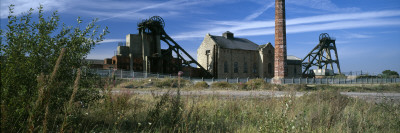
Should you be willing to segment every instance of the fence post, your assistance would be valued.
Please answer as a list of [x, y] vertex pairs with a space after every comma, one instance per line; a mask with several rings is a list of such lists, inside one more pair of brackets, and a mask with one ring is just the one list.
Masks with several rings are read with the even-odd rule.
[[294, 84], [294, 78], [292, 76], [292, 84]]
[[204, 81], [204, 77], [202, 77], [202, 81]]
[[249, 78], [248, 76], [246, 82], [249, 82]]
[[237, 83], [239, 83], [239, 78], [237, 76]]
[[120, 77], [122, 80], [123, 76], [123, 70], [121, 68], [120, 72], [121, 70], [120, 74], [121, 73]]
[[212, 84], [214, 81], [214, 77], [212, 77]]
[[264, 80], [267, 84], [267, 78], [265, 76]]
[[297, 78], [299, 79], [299, 84], [303, 83], [302, 82], [301, 78], [302, 79], [301, 77]]
[[315, 83], [315, 77], [313, 77], [313, 81], [312, 81], [314, 85]]
[[285, 78], [280, 79], [283, 80], [283, 84], [285, 84]]
[[306, 84], [308, 84], [308, 77], [306, 77]]
[[226, 76], [226, 82], [228, 82], [228, 78]]

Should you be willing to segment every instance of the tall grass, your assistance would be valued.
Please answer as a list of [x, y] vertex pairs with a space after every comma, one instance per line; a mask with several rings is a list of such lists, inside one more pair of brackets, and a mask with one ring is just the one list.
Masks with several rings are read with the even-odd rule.
[[96, 105], [82, 110], [79, 116], [81, 123], [73, 123], [77, 126], [72, 129], [81, 131], [90, 132], [108, 131], [113, 132], [225, 132], [400, 132], [400, 109], [399, 105], [388, 103], [370, 103], [360, 100], [347, 97], [342, 95], [337, 91], [332, 90], [322, 91], [321, 90], [299, 97], [292, 95], [286, 97], [276, 98], [272, 97], [266, 98], [251, 98], [241, 99], [208, 95], [198, 96], [194, 97], [190, 96], [181, 96], [178, 90], [176, 91], [172, 90], [162, 95], [153, 94], [145, 95], [140, 95], [124, 92], [112, 95], [112, 102], [101, 101]]

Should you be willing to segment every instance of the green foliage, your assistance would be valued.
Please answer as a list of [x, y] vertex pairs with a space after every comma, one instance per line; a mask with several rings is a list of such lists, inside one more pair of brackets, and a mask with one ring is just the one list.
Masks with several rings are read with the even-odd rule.
[[269, 89], [273, 88], [273, 85], [270, 84], [265, 82], [263, 79], [251, 79], [253, 80], [248, 80], [250, 81], [246, 83], [246, 89], [249, 90], [264, 89]]
[[[153, 80], [155, 86], [159, 88], [174, 88], [178, 87], [178, 79], [174, 78], [166, 78], [164, 79], [159, 79]], [[180, 87], [184, 87], [188, 85], [190, 82], [190, 81], [182, 79], [181, 79], [180, 83]]]
[[213, 88], [228, 89], [232, 87], [232, 84], [229, 83], [225, 81], [221, 81], [219, 82], [213, 82], [211, 85], [212, 89]]
[[382, 72], [382, 76], [385, 78], [399, 78], [399, 76], [398, 72], [389, 70], [385, 70]]
[[[59, 23], [60, 18], [56, 11], [49, 15], [45, 15], [41, 5], [38, 9], [37, 18], [33, 18], [33, 8], [20, 16], [13, 14], [13, 4], [9, 8], [8, 24], [5, 29], [1, 29], [1, 47], [1, 54], [2, 58], [1, 63], [1, 107], [2, 123], [1, 127], [2, 131], [11, 132], [24, 131], [28, 129], [27, 123], [31, 123], [35, 126], [29, 126], [29, 129], [36, 132], [42, 130], [58, 131], [57, 130], [61, 118], [56, 115], [63, 113], [63, 109], [65, 104], [70, 98], [72, 91], [77, 68], [81, 68], [85, 57], [96, 44], [104, 39], [104, 35], [108, 33], [107, 26], [102, 33], [98, 32], [99, 26], [95, 25], [96, 19], [91, 22], [84, 28], [81, 27], [82, 20], [78, 17], [76, 27], [67, 26]], [[78, 90], [75, 100], [87, 104], [99, 98], [98, 91], [92, 85], [98, 78], [88, 75], [80, 80], [85, 84], [80, 84], [82, 88]], [[42, 125], [42, 123], [55, 123], [48, 126], [40, 127], [35, 125]], [[30, 117], [35, 116], [32, 122], [25, 122]], [[65, 50], [64, 55], [59, 56], [63, 47]], [[61, 56], [60, 63], [56, 65], [56, 61]], [[38, 92], [45, 93], [38, 96]], [[36, 99], [43, 99], [43, 101], [38, 100]]]
[[78, 116], [74, 121], [82, 124], [76, 124], [72, 131], [87, 132], [247, 132], [358, 132], [399, 132], [400, 107], [394, 103], [371, 103], [361, 100], [347, 97], [334, 90], [324, 90], [306, 94], [301, 97], [297, 97], [293, 94], [285, 97], [261, 98], [250, 98], [224, 97], [213, 95], [189, 96], [181, 99], [179, 91], [175, 92], [168, 92], [162, 95], [151, 94], [147, 95], [127, 95], [127, 92], [123, 92], [113, 95], [110, 101], [95, 105], [90, 108], [82, 109], [80, 113], [73, 114]]
[[204, 81], [199, 82], [195, 83], [193, 87], [198, 88], [203, 88], [201, 89], [206, 88], [207, 88], [210, 86]]

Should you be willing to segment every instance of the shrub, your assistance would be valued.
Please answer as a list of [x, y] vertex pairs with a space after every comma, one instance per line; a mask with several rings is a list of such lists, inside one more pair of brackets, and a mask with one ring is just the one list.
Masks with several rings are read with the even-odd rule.
[[[178, 87], [178, 79], [176, 78], [164, 78], [166, 79], [162, 79], [152, 80], [154, 81], [154, 85], [157, 87], [162, 88], [174, 88]], [[180, 83], [180, 87], [183, 87], [187, 86], [190, 82], [190, 81], [182, 79], [181, 79]]]
[[[55, 132], [60, 126], [61, 121], [59, 115], [64, 113], [65, 103], [67, 103], [73, 91], [74, 80], [77, 75], [77, 69], [81, 68], [84, 64], [84, 58], [96, 44], [104, 39], [104, 35], [108, 33], [107, 27], [102, 34], [97, 33], [96, 20], [91, 21], [85, 28], [80, 27], [82, 20], [78, 18], [78, 27], [71, 27], [64, 25], [60, 26], [59, 21], [59, 15], [55, 12], [46, 18], [43, 12], [43, 8], [41, 5], [38, 10], [38, 17], [32, 20], [33, 8], [20, 16], [13, 14], [13, 4], [9, 8], [10, 14], [8, 17], [7, 29], [0, 29], [0, 35], [6, 39], [0, 38], [1, 63], [1, 113], [2, 119], [1, 130], [5, 132], [24, 132], [28, 130], [35, 132], [49, 130]], [[83, 83], [78, 85], [82, 88], [77, 90], [75, 100], [87, 103], [92, 101], [98, 97], [98, 90], [91, 84], [98, 80], [86, 74], [87, 78], [80, 78]], [[27, 118], [35, 117], [30, 121], [26, 122]], [[46, 123], [53, 123], [47, 127]]]
[[246, 89], [249, 90], [262, 89], [267, 83], [262, 79], [256, 78], [258, 79], [253, 79], [249, 80], [246, 84], [247, 85]]
[[196, 82], [194, 85], [195, 88], [207, 88], [210, 86], [204, 81], [200, 81], [202, 82]]
[[213, 82], [211, 85], [212, 88], [222, 88], [227, 89], [225, 88], [230, 88], [233, 86], [231, 84], [225, 81], [221, 81], [219, 82]]

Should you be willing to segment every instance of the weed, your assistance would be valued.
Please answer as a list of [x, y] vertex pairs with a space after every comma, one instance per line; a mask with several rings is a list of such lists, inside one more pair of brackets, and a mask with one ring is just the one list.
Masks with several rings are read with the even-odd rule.
[[209, 86], [206, 82], [202, 81], [200, 82], [196, 82], [193, 87], [196, 88], [201, 88], [202, 89], [210, 87]]

